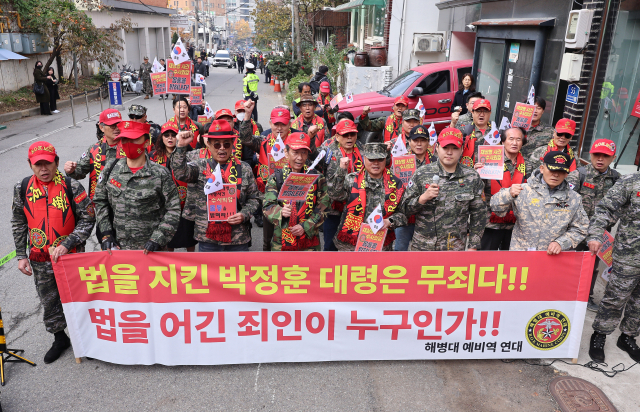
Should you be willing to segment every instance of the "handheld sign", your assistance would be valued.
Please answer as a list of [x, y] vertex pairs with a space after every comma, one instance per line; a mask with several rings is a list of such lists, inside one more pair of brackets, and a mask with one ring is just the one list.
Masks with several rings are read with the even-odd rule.
[[343, 97], [341, 93], [337, 94], [339, 95], [334, 96], [334, 97], [330, 102], [330, 106], [332, 109], [340, 103], [343, 99]]
[[604, 241], [600, 249], [597, 254], [597, 255], [609, 268], [612, 267], [612, 253], [614, 241], [614, 237], [606, 230], [604, 233]]
[[167, 80], [167, 72], [158, 72], [156, 73], [151, 73], [150, 75], [153, 88], [153, 94], [155, 95], [162, 94], [166, 94]]
[[224, 184], [222, 189], [207, 195], [207, 201], [208, 221], [227, 221], [229, 217], [234, 216], [237, 212], [237, 185], [231, 184]]
[[191, 62], [189, 61], [179, 64], [175, 64], [173, 60], [167, 60], [167, 93], [190, 95], [191, 81], [190, 75], [191, 73]]
[[277, 199], [283, 201], [285, 200], [290, 201], [305, 201], [309, 190], [318, 178], [320, 175], [312, 175], [301, 173], [290, 173], [283, 183], [280, 192]]
[[482, 179], [498, 180], [502, 180], [504, 175], [504, 146], [500, 145], [493, 146], [483, 145], [478, 146], [478, 162], [484, 164], [484, 168], [476, 169]]
[[202, 124], [205, 124], [209, 122], [209, 118], [205, 115], [198, 115], [197, 121]]
[[533, 114], [535, 110], [535, 106], [523, 103], [517, 102], [514, 108], [513, 116], [511, 122], [511, 127], [520, 127], [528, 131], [531, 125], [532, 121]]
[[361, 226], [358, 237], [355, 250], [357, 252], [369, 252], [382, 251], [382, 250], [388, 229], [380, 230], [375, 234], [369, 224], [363, 223]]
[[202, 90], [202, 86], [192, 86], [190, 96], [189, 95], [191, 105], [201, 105], [203, 102]]
[[410, 155], [398, 156], [392, 158], [393, 171], [394, 175], [400, 179], [406, 187], [415, 173], [416, 169], [416, 157], [412, 154], [408, 154]]

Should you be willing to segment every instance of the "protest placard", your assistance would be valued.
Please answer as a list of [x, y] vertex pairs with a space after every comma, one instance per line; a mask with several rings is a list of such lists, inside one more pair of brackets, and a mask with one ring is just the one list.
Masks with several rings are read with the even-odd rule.
[[202, 87], [203, 86], [192, 86], [189, 98], [190, 99], [190, 103], [193, 107], [195, 105], [199, 105], [203, 104]]
[[166, 82], [167, 76], [167, 72], [159, 72], [155, 73], [150, 74], [153, 90], [154, 95], [166, 94], [167, 80]]
[[198, 115], [197, 121], [203, 125], [209, 123], [210, 119], [205, 115]]
[[409, 182], [412, 177], [415, 173], [416, 169], [416, 160], [415, 155], [411, 154], [402, 156], [392, 157], [392, 161], [393, 171], [394, 175], [400, 179], [403, 183], [405, 187]]
[[207, 201], [208, 221], [227, 221], [227, 219], [237, 213], [237, 185], [231, 184], [224, 184], [223, 189], [207, 194]]
[[278, 200], [298, 201], [302, 201], [306, 200], [307, 194], [312, 185], [313, 185], [319, 176], [320, 175], [314, 174], [294, 173], [290, 173], [288, 177], [284, 181], [278, 196]]
[[365, 252], [382, 251], [383, 246], [387, 233], [388, 229], [380, 230], [375, 234], [369, 224], [363, 223], [361, 226], [359, 233], [355, 251], [358, 252]]
[[167, 93], [190, 95], [191, 81], [191, 62], [189, 61], [179, 64], [174, 64], [173, 60], [167, 60]]
[[493, 146], [487, 145], [480, 145], [478, 148], [478, 163], [482, 163], [485, 165], [481, 168], [476, 170], [482, 179], [498, 180], [502, 180], [504, 175], [504, 146], [500, 145]]
[[343, 97], [341, 93], [337, 94], [339, 95], [334, 96], [334, 97], [330, 102], [330, 107], [333, 109], [337, 105], [343, 100]]
[[613, 266], [612, 265], [612, 253], [614, 241], [614, 237], [607, 231], [605, 230], [603, 238], [604, 240], [600, 249], [596, 255], [609, 267]]
[[511, 127], [520, 127], [528, 131], [531, 125], [532, 121], [533, 114], [535, 110], [535, 106], [519, 102], [517, 102], [515, 106], [511, 122]]

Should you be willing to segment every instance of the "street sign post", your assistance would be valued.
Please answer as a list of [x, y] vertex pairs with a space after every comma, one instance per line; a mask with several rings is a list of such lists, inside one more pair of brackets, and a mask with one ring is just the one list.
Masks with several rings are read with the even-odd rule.
[[566, 97], [566, 101], [570, 103], [577, 104], [578, 100], [578, 97], [580, 89], [577, 85], [573, 84], [569, 84]]
[[121, 83], [118, 81], [109, 81], [108, 84], [110, 104], [112, 106], [122, 106], [122, 96]]

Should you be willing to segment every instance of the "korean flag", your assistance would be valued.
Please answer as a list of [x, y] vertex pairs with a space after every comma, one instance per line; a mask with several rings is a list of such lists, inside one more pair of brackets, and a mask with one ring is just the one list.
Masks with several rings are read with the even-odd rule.
[[429, 128], [428, 127], [429, 137], [429, 143], [432, 147], [437, 142], [437, 138], [438, 138], [436, 130], [433, 122], [431, 122], [431, 124]]
[[163, 67], [158, 61], [156, 56], [156, 58], [154, 58], [154, 61], [152, 67], [152, 72], [155, 73], [162, 72], [164, 68]]
[[205, 77], [203, 75], [195, 73], [195, 83], [200, 84], [204, 84], [206, 85]]
[[186, 48], [183, 44], [180, 38], [179, 38], [171, 52], [171, 58], [174, 64], [180, 64], [184, 62], [189, 60], [189, 57], [187, 53]]
[[278, 136], [271, 150], [271, 154], [276, 162], [280, 160], [284, 157], [285, 157], [285, 145], [281, 138], [280, 134], [278, 134]]
[[347, 104], [352, 103], [354, 99], [353, 97], [353, 93], [349, 92], [350, 93], [347, 93], [345, 97]]
[[211, 118], [214, 116], [214, 112], [213, 111], [208, 103], [207, 101], [204, 109], [204, 113], [207, 118]]
[[421, 98], [419, 98], [417, 103], [415, 109], [420, 110], [420, 116], [423, 118], [426, 112], [422, 101]]
[[367, 222], [370, 226], [374, 234], [376, 234], [383, 227], [384, 223], [384, 219], [382, 213], [382, 208], [380, 204], [378, 205], [367, 218]]
[[402, 134], [399, 134], [393, 147], [391, 151], [392, 156], [396, 157], [398, 156], [402, 156], [408, 153]]
[[496, 128], [495, 122], [491, 121], [491, 129], [487, 135], [485, 135], [485, 142], [486, 140], [489, 145], [498, 145], [500, 142], [500, 134], [499, 130]]
[[223, 182], [221, 174], [220, 165], [218, 164], [212, 174], [210, 174], [208, 180], [204, 186], [204, 191], [205, 195], [210, 195], [208, 194], [214, 193], [222, 189], [223, 189]]
[[510, 123], [507, 117], [503, 117], [500, 125], [499, 130], [505, 130], [511, 127]]
[[530, 105], [534, 105], [535, 93], [535, 89], [533, 85], [532, 85], [527, 98], [527, 103]]

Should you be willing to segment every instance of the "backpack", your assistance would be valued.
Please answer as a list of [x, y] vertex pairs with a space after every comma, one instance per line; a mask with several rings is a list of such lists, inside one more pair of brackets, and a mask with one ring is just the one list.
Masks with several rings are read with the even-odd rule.
[[320, 89], [320, 82], [314, 79], [315, 80], [311, 80], [309, 83], [311, 90], [312, 94], [318, 94]]

